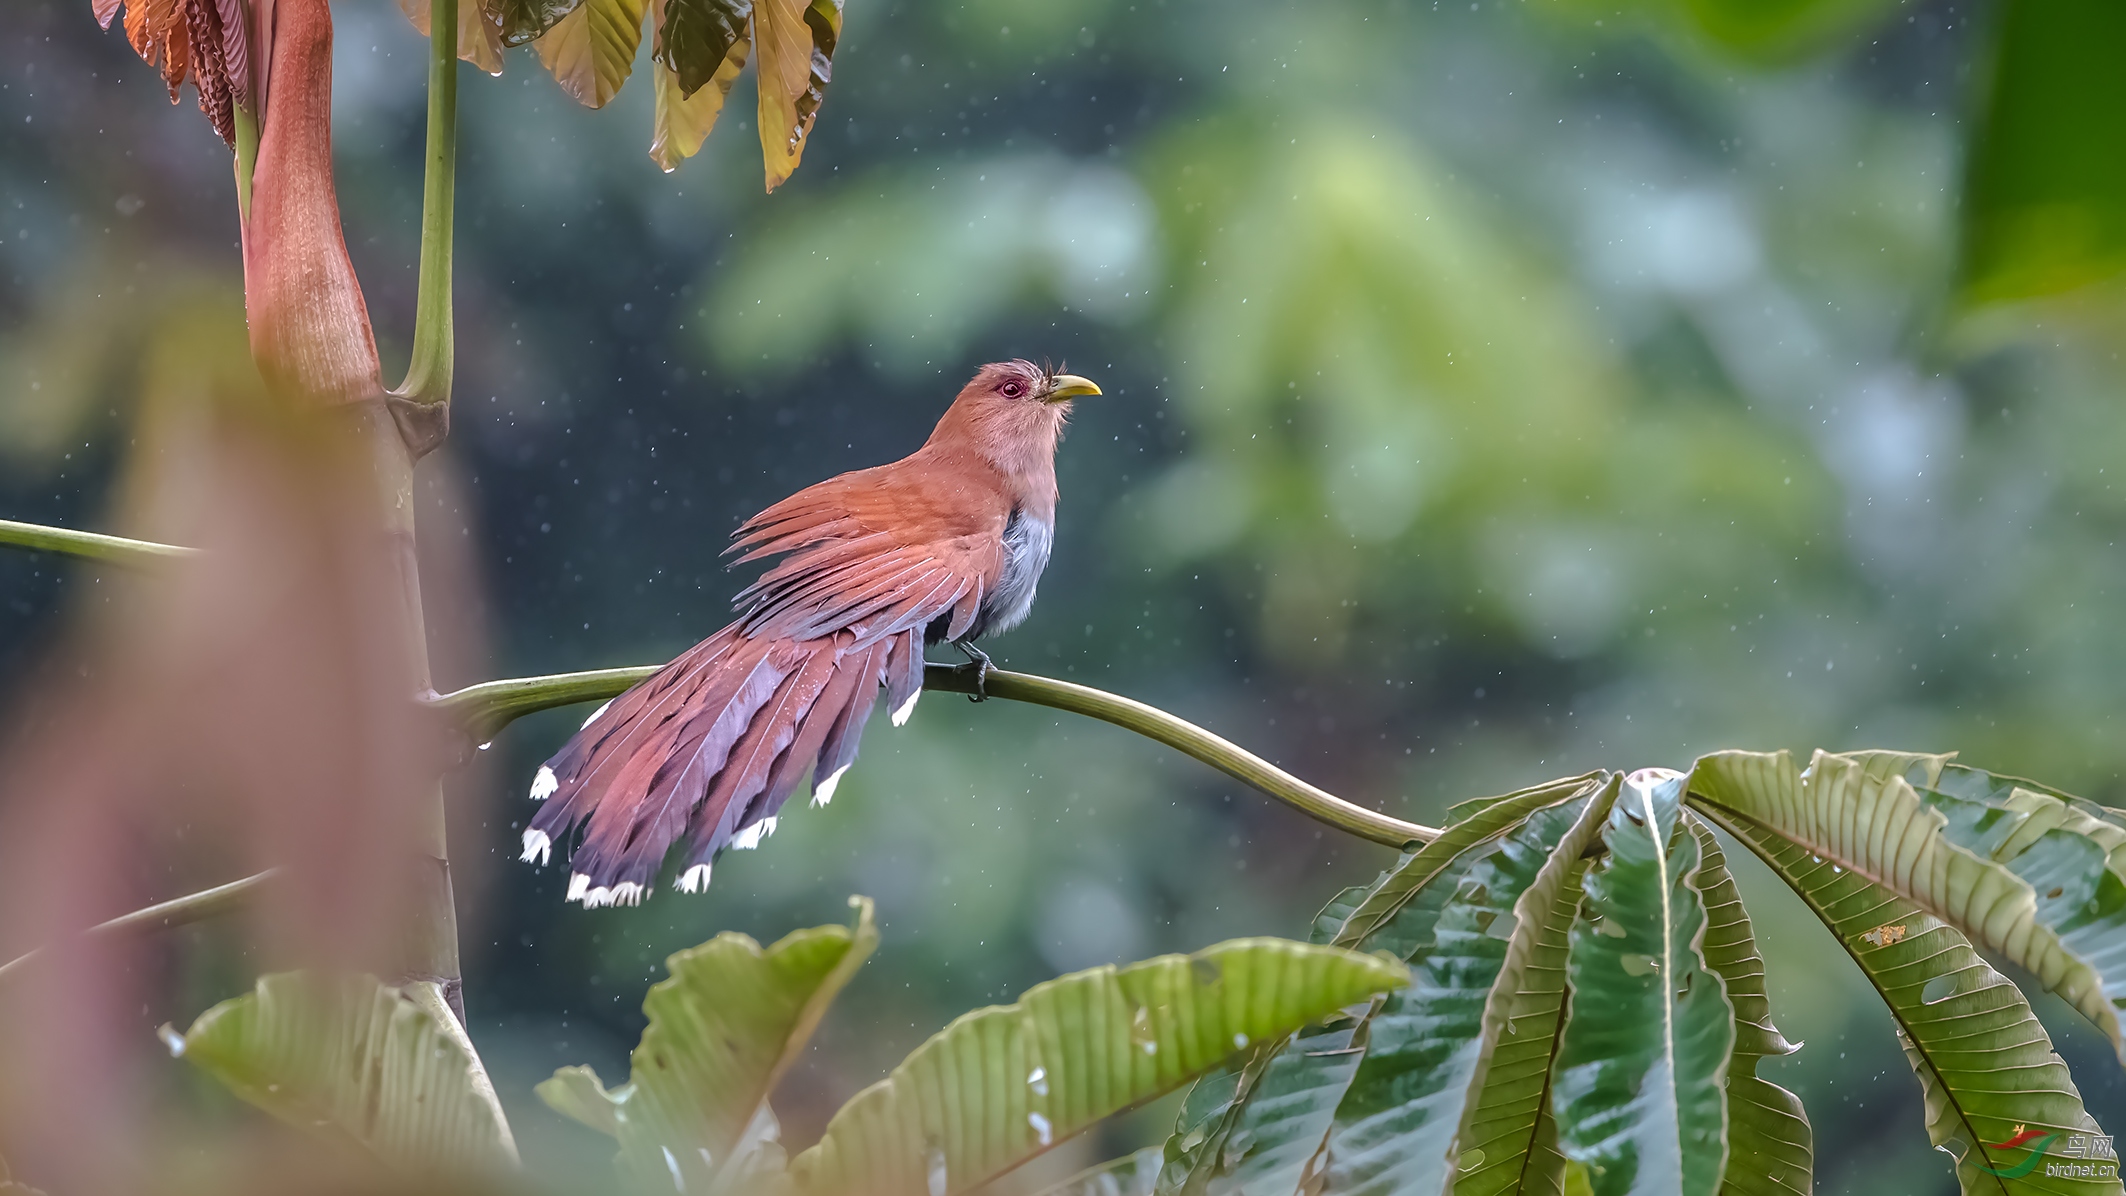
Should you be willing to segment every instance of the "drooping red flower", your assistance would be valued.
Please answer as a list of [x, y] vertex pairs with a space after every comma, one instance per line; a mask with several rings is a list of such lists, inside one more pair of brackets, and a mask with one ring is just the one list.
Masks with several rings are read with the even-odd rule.
[[253, 104], [249, 58], [251, 7], [243, 0], [92, 0], [95, 17], [107, 29], [124, 4], [123, 28], [130, 43], [143, 60], [160, 72], [175, 103], [185, 82], [193, 83], [200, 107], [224, 141], [234, 146], [235, 137], [234, 108]]

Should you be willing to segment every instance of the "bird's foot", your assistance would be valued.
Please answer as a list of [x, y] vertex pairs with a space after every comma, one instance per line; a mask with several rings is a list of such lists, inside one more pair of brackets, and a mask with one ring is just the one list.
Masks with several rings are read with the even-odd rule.
[[968, 662], [960, 668], [973, 672], [974, 678], [974, 692], [969, 695], [970, 701], [979, 702], [986, 700], [986, 679], [993, 666], [992, 662], [988, 655], [969, 643], [955, 641], [954, 646], [968, 657]]

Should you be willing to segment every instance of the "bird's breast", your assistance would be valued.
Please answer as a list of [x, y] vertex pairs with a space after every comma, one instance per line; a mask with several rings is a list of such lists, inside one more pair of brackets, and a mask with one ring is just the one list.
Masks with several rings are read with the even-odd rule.
[[1000, 580], [983, 598], [974, 636], [1000, 633], [1016, 626], [1027, 617], [1035, 597], [1038, 582], [1048, 562], [1053, 542], [1053, 522], [1029, 514], [1022, 509], [1014, 509], [1003, 532], [1004, 562]]

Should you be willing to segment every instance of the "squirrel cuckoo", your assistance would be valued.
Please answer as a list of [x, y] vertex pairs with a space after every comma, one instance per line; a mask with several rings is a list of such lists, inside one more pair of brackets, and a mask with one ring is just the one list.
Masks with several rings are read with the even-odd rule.
[[1102, 393], [1091, 381], [1017, 360], [984, 366], [958, 395], [922, 448], [903, 460], [821, 481], [755, 515], [733, 533], [739, 563], [785, 555], [733, 601], [739, 618], [596, 712], [538, 772], [529, 796], [544, 803], [523, 835], [523, 859], [542, 863], [581, 826], [567, 897], [590, 907], [639, 903], [671, 848], [684, 837], [687, 857], [677, 887], [700, 892], [722, 850], [752, 848], [776, 828], [779, 809], [809, 772], [815, 779], [813, 805], [825, 805], [851, 764], [879, 689], [884, 688], [895, 726], [906, 723], [922, 690], [925, 644], [949, 640], [985, 673], [989, 662], [973, 641], [1024, 621], [1050, 553], [1058, 492], [1052, 460], [1073, 398]]

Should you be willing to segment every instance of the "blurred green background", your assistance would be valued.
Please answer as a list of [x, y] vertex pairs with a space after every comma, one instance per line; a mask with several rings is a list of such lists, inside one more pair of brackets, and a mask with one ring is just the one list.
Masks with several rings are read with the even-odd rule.
[[[807, 482], [911, 451], [976, 364], [1048, 356], [1102, 383], [1062, 449], [1059, 544], [1031, 622], [990, 647], [1001, 666], [1079, 679], [1166, 706], [1353, 800], [1430, 822], [1452, 801], [1595, 767], [1680, 766], [1713, 747], [1959, 749], [1970, 762], [2126, 803], [2126, 629], [2118, 620], [2126, 415], [2117, 270], [2126, 265], [2126, 71], [2105, 70], [2126, 29], [2113, 0], [2037, 3], [1664, 0], [1309, 4], [1270, 0], [850, 0], [833, 86], [801, 172], [766, 198], [751, 132], [726, 126], [675, 176], [647, 159], [650, 92], [639, 80], [602, 113], [577, 109], [521, 50], [500, 79], [466, 79], [460, 198], [460, 371], [452, 441], [429, 465], [424, 536], [470, 547], [480, 596], [437, 611], [442, 683], [665, 659], [721, 625], [736, 587], [717, 556], [736, 521]], [[1021, 707], [931, 695], [903, 731], [877, 721], [839, 799], [720, 867], [711, 893], [607, 912], [563, 906], [566, 872], [513, 862], [529, 775], [581, 716], [557, 711], [511, 729], [455, 784], [471, 1016], [538, 1176], [597, 1176], [609, 1148], [536, 1105], [529, 1085], [565, 1062], [618, 1076], [664, 954], [730, 928], [765, 938], [842, 916], [849, 892], [877, 897], [885, 941], [777, 1102], [793, 1141], [951, 1016], [1061, 971], [1254, 933], [1302, 935], [1315, 908], [1389, 860], [1122, 731]], [[0, 40], [0, 517], [100, 527], [149, 361], [215, 310], [240, 320], [236, 224], [226, 151], [78, 0], [14, 0]], [[1736, 861], [1769, 958], [1774, 1016], [1803, 1052], [1765, 1067], [1812, 1110], [1821, 1193], [1954, 1192], [1883, 1008], [1800, 904], [1747, 857]], [[349, 241], [390, 361], [403, 361], [413, 305], [424, 47], [388, 0], [338, 2], [336, 146]], [[0, 556], [0, 682], [19, 682], [90, 580], [41, 557]], [[2126, 1127], [2126, 1080], [2097, 1039], [2049, 996], [2038, 1002], [2102, 1124]], [[1162, 1105], [1043, 1165], [1051, 1173], [1157, 1139]], [[248, 981], [231, 960], [183, 1007], [150, 1012], [179, 1022]], [[749, 80], [724, 119], [751, 115]]]

